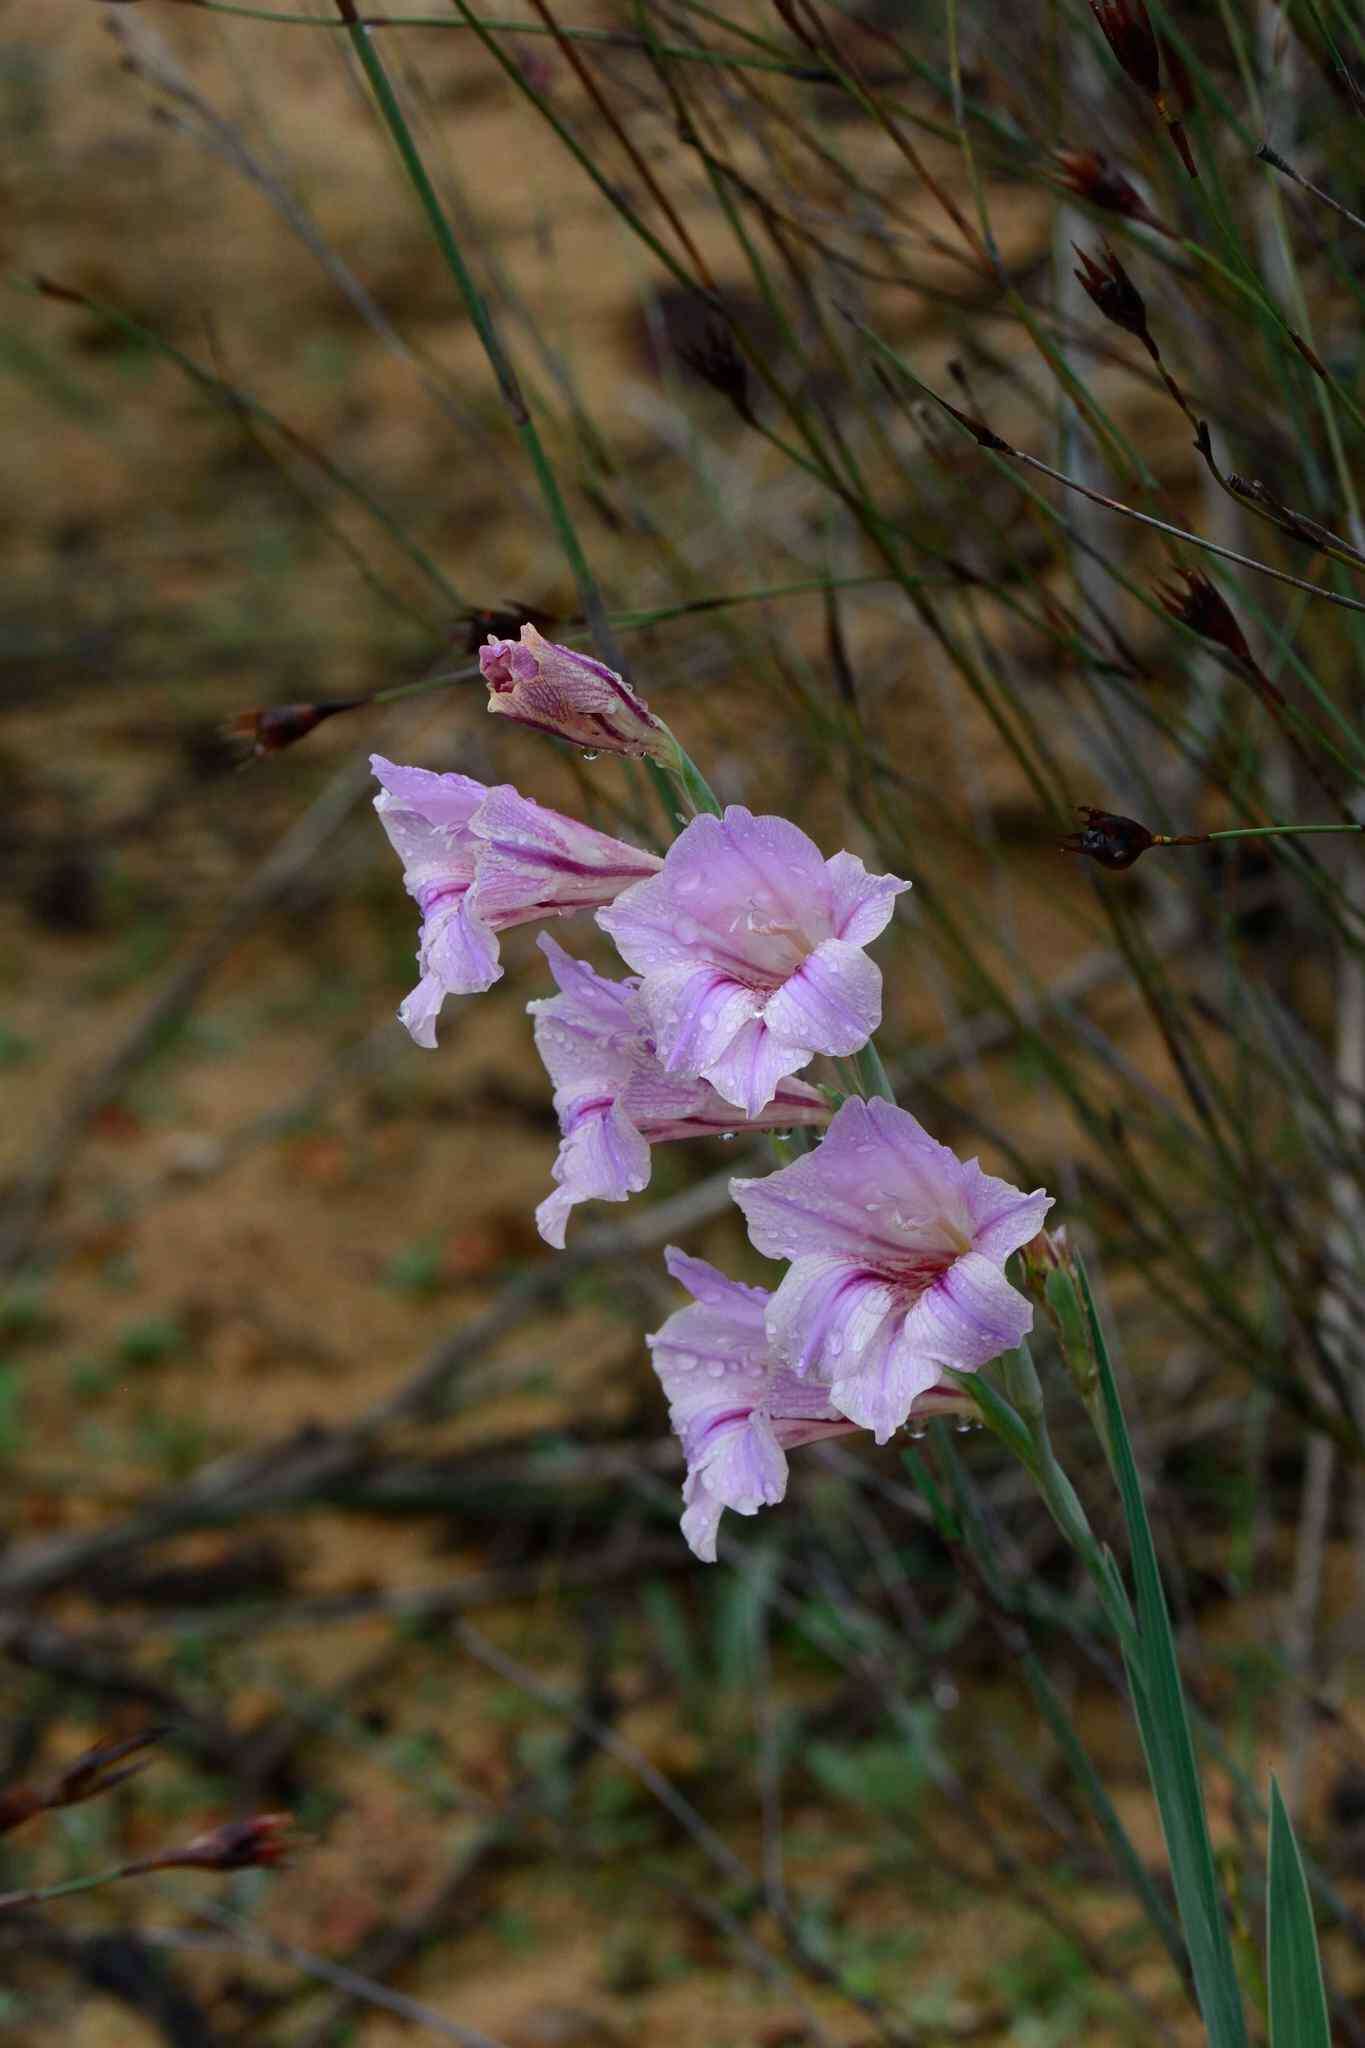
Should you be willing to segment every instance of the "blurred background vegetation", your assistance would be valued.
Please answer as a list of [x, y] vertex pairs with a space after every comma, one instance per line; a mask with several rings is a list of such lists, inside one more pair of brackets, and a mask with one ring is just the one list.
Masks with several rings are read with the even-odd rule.
[[[101, 1736], [168, 1731], [137, 1779], [0, 1839], [0, 1889], [58, 1883], [150, 1851], [226, 1815], [292, 1810], [303, 1840], [289, 1871], [152, 1877], [0, 1919], [0, 2013], [17, 2042], [334, 2045], [438, 2037], [530, 2047], [1201, 2040], [1184, 1988], [1105, 1843], [1070, 1740], [1080, 1730], [1160, 1894], [1165, 1866], [1136, 1741], [1077, 1566], [1016, 1470], [982, 1436], [801, 1452], [790, 1498], [700, 1568], [677, 1536], [679, 1463], [641, 1340], [675, 1302], [657, 1253], [671, 1239], [772, 1284], [735, 1225], [725, 1181], [770, 1159], [742, 1142], [660, 1150], [648, 1198], [577, 1219], [561, 1256], [533, 1234], [557, 1136], [523, 1005], [548, 989], [530, 932], [509, 934], [498, 988], [448, 1009], [437, 1055], [414, 1050], [392, 1017], [413, 978], [414, 912], [369, 807], [368, 751], [503, 782], [631, 838], [659, 828], [631, 778], [487, 719], [472, 657], [491, 613], [581, 640], [584, 602], [477, 334], [333, 10], [282, 5], [0, 6], [7, 271], [0, 337], [4, 429], [0, 1123], [0, 1691], [4, 1781], [41, 1777]], [[1104, 1289], [1204, 1740], [1215, 1835], [1255, 1998], [1267, 1765], [1279, 1768], [1314, 1868], [1340, 2038], [1365, 2041], [1365, 1751], [1361, 1726], [1362, 890], [1356, 846], [1329, 838], [1156, 851], [1125, 873], [1058, 856], [1082, 803], [1173, 833], [1353, 815], [1361, 778], [1362, 31], [1347, 5], [1153, 1], [1171, 112], [1182, 112], [1198, 180], [1082, 5], [559, 4], [487, 23], [443, 0], [420, 22], [373, 32], [403, 118], [517, 373], [630, 673], [727, 799], [776, 810], [916, 883], [885, 943], [886, 1056], [904, 1101], [940, 1138], [1027, 1186], [1046, 1184]], [[1055, 1438], [1104, 1535], [1117, 1529], [1082, 1416], [1042, 1341]], [[252, 707], [370, 697], [289, 750], [253, 759]], [[1161, 360], [1074, 279], [1073, 241], [1098, 262], [1118, 250]], [[936, 398], [1147, 522], [1106, 510], [964, 431]], [[938, 1489], [976, 1518], [997, 1570], [970, 1569], [931, 1508]], [[1209, 633], [1180, 570], [1211, 574], [1250, 650]], [[1297, 585], [1212, 557], [1171, 529], [1253, 558]]]

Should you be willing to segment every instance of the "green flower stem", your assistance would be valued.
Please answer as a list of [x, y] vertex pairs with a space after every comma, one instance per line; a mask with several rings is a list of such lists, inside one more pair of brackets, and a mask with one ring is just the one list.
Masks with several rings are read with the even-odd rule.
[[852, 1069], [859, 1092], [866, 1098], [878, 1097], [894, 1104], [897, 1098], [873, 1039], [869, 1039], [865, 1046], [852, 1058]]
[[[1188, 843], [1202, 843], [1235, 839], [1299, 835], [1365, 832], [1365, 823], [1338, 823], [1334, 824], [1266, 826], [1226, 829], [1199, 835], [1189, 835]], [[1158, 836], [1158, 844], [1181, 843]]]

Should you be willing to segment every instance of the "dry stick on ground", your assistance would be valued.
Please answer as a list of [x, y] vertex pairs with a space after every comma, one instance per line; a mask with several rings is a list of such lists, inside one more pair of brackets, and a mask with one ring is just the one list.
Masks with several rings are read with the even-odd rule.
[[516, 1274], [504, 1283], [491, 1305], [440, 1343], [406, 1381], [351, 1422], [333, 1429], [307, 1425], [265, 1446], [217, 1461], [114, 1527], [12, 1548], [0, 1561], [0, 1604], [29, 1601], [87, 1571], [92, 1565], [198, 1523], [291, 1507], [367, 1466], [384, 1429], [419, 1420], [438, 1414], [450, 1382], [535, 1311], [556, 1297], [599, 1261], [628, 1263], [677, 1234], [687, 1233], [728, 1207], [731, 1167], [677, 1196], [641, 1210], [624, 1225], [583, 1230], [574, 1248]]
[[[606, 1680], [605, 1637], [589, 1632], [586, 1665], [581, 1689], [582, 1705], [571, 1708], [572, 1733], [549, 1764], [525, 1773], [503, 1806], [476, 1835], [457, 1850], [434, 1897], [420, 1910], [361, 1942], [350, 1964], [367, 1984], [399, 1970], [475, 1909], [471, 1892], [508, 1852], [524, 1823], [547, 1806], [547, 1788], [576, 1782], [603, 1742], [596, 1730], [606, 1730], [604, 1719], [615, 1711], [615, 1702]], [[327, 2048], [358, 1994], [343, 1989], [309, 2029], [289, 2035], [289, 2048]]]
[[349, 2001], [387, 2012], [465, 2048], [502, 2048], [502, 2044], [483, 2032], [449, 2018], [419, 2000], [393, 1990], [358, 1972], [245, 1922], [213, 1903], [196, 1907], [196, 1917], [222, 1930], [220, 1934], [204, 1936], [178, 1929], [150, 1929], [142, 1936], [150, 1945], [178, 1952], [227, 1951], [237, 1955], [252, 1954], [286, 1963], [345, 1996]]
[[[633, 1743], [545, 1683], [525, 1665], [508, 1655], [466, 1622], [456, 1622], [452, 1632], [456, 1641], [477, 1661], [570, 1722], [584, 1739], [610, 1756], [634, 1776], [699, 1849], [719, 1877], [749, 1894], [760, 1890], [753, 1873], [680, 1791]], [[774, 1912], [786, 1946], [800, 1970], [812, 1980], [835, 1989], [869, 2016], [897, 2048], [915, 2048], [916, 2037], [888, 2014], [879, 2000], [852, 1990], [822, 1958], [812, 1955], [798, 1920], [792, 1914]], [[766, 1950], [761, 1951], [773, 1973], [783, 1978], [792, 1994], [798, 1997], [789, 1968]], [[819, 2040], [828, 2040], [817, 2018], [802, 2002], [803, 2016]]]
[[77, 1091], [73, 1103], [40, 1148], [0, 1218], [0, 1276], [12, 1271], [26, 1256], [66, 1164], [92, 1119], [114, 1098], [161, 1041], [165, 1033], [185, 1016], [203, 987], [242, 936], [312, 864], [327, 841], [348, 817], [371, 779], [367, 761], [349, 759], [260, 867], [232, 896], [216, 924], [197, 951], [172, 974], [120, 1044]]

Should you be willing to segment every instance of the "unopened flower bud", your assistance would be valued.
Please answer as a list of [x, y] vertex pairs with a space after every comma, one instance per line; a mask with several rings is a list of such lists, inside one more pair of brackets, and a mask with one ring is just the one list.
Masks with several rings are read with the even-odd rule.
[[1073, 273], [1092, 302], [1105, 318], [1140, 340], [1151, 351], [1153, 346], [1148, 330], [1146, 307], [1141, 295], [1116, 255], [1107, 243], [1101, 245], [1102, 261], [1097, 261], [1073, 243], [1080, 267]]
[[181, 1848], [163, 1852], [147, 1861], [146, 1868], [196, 1868], [220, 1870], [278, 1866], [285, 1861], [291, 1849], [292, 1814], [275, 1812], [228, 1823], [195, 1836]]
[[1157, 836], [1138, 821], [1089, 806], [1078, 806], [1080, 813], [1087, 821], [1084, 827], [1068, 836], [1061, 844], [1060, 851], [1087, 856], [1110, 870], [1127, 869], [1157, 841]]
[[1202, 572], [1181, 569], [1178, 573], [1184, 588], [1177, 584], [1158, 586], [1156, 594], [1168, 615], [1202, 637], [1220, 645], [1238, 660], [1251, 665], [1253, 660], [1249, 646], [1233, 613], [1212, 582]]
[[588, 655], [545, 639], [529, 621], [521, 626], [520, 641], [492, 638], [479, 650], [480, 668], [489, 690], [488, 710], [572, 743], [591, 753], [604, 752], [669, 761], [676, 760], [676, 747], [666, 727], [615, 671]]
[[1149, 98], [1156, 99], [1161, 89], [1160, 49], [1144, 0], [1089, 0], [1091, 11], [1122, 70]]
[[19, 1784], [0, 1791], [0, 1833], [4, 1833], [39, 1812], [72, 1806], [105, 1794], [142, 1770], [148, 1760], [134, 1754], [160, 1739], [165, 1730], [154, 1728], [120, 1741], [97, 1744], [80, 1753], [46, 1785]]
[[327, 718], [357, 708], [366, 700], [356, 699], [314, 703], [298, 703], [251, 709], [240, 714], [228, 724], [228, 732], [235, 737], [249, 742], [252, 754], [259, 759], [283, 750], [304, 738]]
[[1064, 183], [1071, 192], [1099, 208], [1142, 223], [1169, 237], [1173, 233], [1148, 206], [1136, 187], [1124, 174], [1111, 167], [1107, 159], [1100, 152], [1060, 150], [1054, 155]]
[[1163, 60], [1167, 77], [1184, 109], [1190, 107], [1194, 96], [1187, 69], [1169, 44], [1157, 39], [1144, 0], [1089, 0], [1091, 11], [1125, 75], [1150, 99], [1165, 123], [1190, 177], [1198, 175], [1186, 136], [1163, 91]]

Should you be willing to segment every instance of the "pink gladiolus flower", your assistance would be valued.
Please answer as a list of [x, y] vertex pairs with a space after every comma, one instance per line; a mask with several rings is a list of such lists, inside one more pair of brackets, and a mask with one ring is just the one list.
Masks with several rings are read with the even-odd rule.
[[774, 1350], [798, 1376], [822, 1383], [832, 1406], [885, 1441], [905, 1422], [917, 1398], [939, 1378], [944, 1367], [971, 1372], [1020, 1342], [1032, 1326], [1032, 1308], [1004, 1278], [1005, 1259], [1038, 1232], [1052, 1199], [1040, 1190], [1027, 1195], [929, 1137], [912, 1115], [885, 1101], [844, 1102], [816, 1151], [762, 1180], [735, 1180], [731, 1186], [757, 1250], [793, 1262], [768, 1308], [767, 1331]]
[[676, 747], [666, 727], [616, 672], [588, 655], [544, 639], [532, 623], [522, 625], [520, 642], [491, 637], [478, 653], [481, 671], [489, 689], [489, 710], [593, 752], [608, 751], [623, 755], [676, 759]]
[[374, 807], [403, 864], [405, 884], [423, 916], [418, 957], [421, 979], [398, 1013], [417, 1044], [434, 1049], [436, 1023], [446, 995], [484, 991], [502, 975], [497, 934], [510, 926], [608, 905], [623, 888], [661, 868], [659, 857], [639, 850], [520, 796], [510, 784], [491, 788], [464, 775], [396, 765], [375, 754], [370, 763], [382, 786]]
[[640, 998], [666, 1072], [708, 1079], [719, 1095], [755, 1118], [772, 1098], [777, 1085], [820, 1053], [845, 1056], [860, 1050], [881, 1020], [881, 973], [862, 950], [888, 923], [896, 896], [911, 885], [892, 876], [870, 876], [859, 859], [845, 851], [825, 860], [811, 839], [789, 821], [731, 805], [722, 817], [696, 817], [668, 850], [661, 873], [629, 888], [597, 918], [630, 966], [642, 975]]
[[827, 1122], [830, 1109], [819, 1092], [798, 1080], [783, 1084], [760, 1117], [748, 1124], [702, 1080], [670, 1077], [659, 1064], [633, 981], [612, 981], [565, 952], [547, 933], [539, 941], [561, 993], [529, 1004], [537, 1047], [555, 1086], [554, 1102], [563, 1138], [553, 1172], [556, 1189], [537, 1209], [537, 1228], [548, 1243], [562, 1249], [568, 1215], [577, 1204], [588, 1199], [623, 1201], [649, 1184], [652, 1144], [751, 1129], [772, 1129]]
[[[671, 1247], [664, 1253], [669, 1272], [694, 1296], [694, 1303], [677, 1311], [647, 1340], [687, 1462], [682, 1529], [689, 1546], [702, 1561], [715, 1561], [718, 1524], [726, 1507], [746, 1516], [783, 1499], [787, 1487], [787, 1450], [814, 1440], [852, 1432], [857, 1426], [836, 1410], [827, 1387], [794, 1374], [774, 1353], [764, 1326], [772, 1298], [766, 1290], [732, 1281], [708, 1264]], [[927, 1390], [916, 1405], [916, 1413], [961, 1411], [966, 1403], [947, 1387]]]

